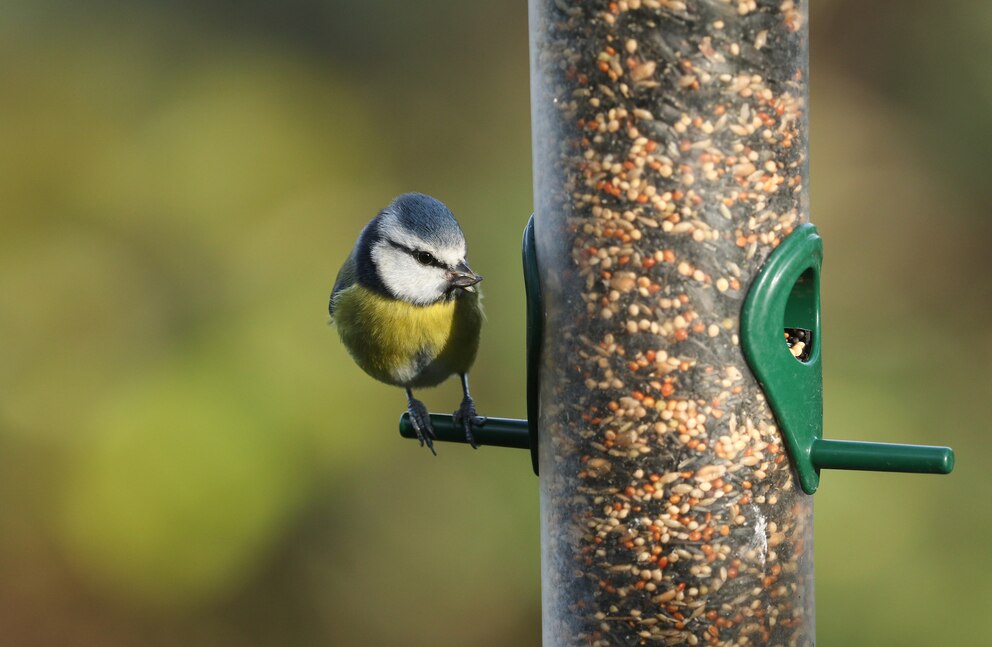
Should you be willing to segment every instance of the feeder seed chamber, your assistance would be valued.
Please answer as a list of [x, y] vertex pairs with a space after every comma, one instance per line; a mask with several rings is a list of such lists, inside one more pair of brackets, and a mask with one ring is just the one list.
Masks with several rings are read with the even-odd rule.
[[[529, 449], [541, 488], [543, 645], [814, 645], [813, 502], [823, 468], [938, 473], [950, 473], [954, 454], [947, 448], [823, 439], [820, 300], [822, 241], [808, 218], [808, 28], [806, 3], [789, 0], [647, 0], [605, 1], [530, 0], [532, 111], [535, 212], [524, 231], [523, 256], [527, 297], [528, 421], [492, 418], [474, 435], [479, 444]], [[449, 416], [431, 415], [439, 440], [465, 442]], [[399, 429], [406, 438], [417, 437], [404, 414]]]

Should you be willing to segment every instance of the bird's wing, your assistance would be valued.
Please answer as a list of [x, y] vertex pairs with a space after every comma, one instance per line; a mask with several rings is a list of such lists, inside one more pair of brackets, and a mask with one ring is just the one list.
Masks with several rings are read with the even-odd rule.
[[329, 312], [333, 323], [335, 301], [338, 294], [355, 283], [356, 277], [356, 265], [353, 254], [346, 261], [339, 271], [329, 298]]

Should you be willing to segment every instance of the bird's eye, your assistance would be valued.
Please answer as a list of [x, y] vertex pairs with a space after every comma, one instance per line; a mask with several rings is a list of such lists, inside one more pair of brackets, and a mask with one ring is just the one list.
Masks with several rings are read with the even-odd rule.
[[420, 264], [427, 265], [434, 265], [438, 263], [436, 259], [431, 253], [424, 251], [419, 251], [415, 253], [415, 257]]

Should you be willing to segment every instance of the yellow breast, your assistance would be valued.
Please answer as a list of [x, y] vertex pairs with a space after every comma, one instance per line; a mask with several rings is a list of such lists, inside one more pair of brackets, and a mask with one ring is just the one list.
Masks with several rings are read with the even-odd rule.
[[427, 306], [418, 306], [386, 297], [355, 284], [339, 293], [335, 298], [334, 319], [343, 343], [359, 366], [373, 377], [385, 383], [413, 388], [437, 385], [454, 373], [466, 373], [473, 363], [477, 350], [483, 317], [478, 292], [465, 292], [456, 299]]

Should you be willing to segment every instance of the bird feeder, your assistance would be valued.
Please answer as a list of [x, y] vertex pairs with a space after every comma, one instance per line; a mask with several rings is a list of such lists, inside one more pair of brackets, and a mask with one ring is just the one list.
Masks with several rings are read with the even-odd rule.
[[[823, 439], [820, 299], [821, 239], [809, 221], [807, 124], [808, 34], [805, 2], [634, 0], [606, 1], [530, 0], [530, 23], [535, 214], [524, 233], [524, 269], [528, 300], [528, 421], [491, 418], [475, 437], [482, 444], [529, 448], [541, 487], [543, 645], [812, 645], [815, 641], [812, 496], [823, 468], [948, 473], [954, 465], [951, 449]], [[440, 440], [465, 441], [448, 416], [431, 416]], [[400, 433], [416, 437], [404, 417]]]

